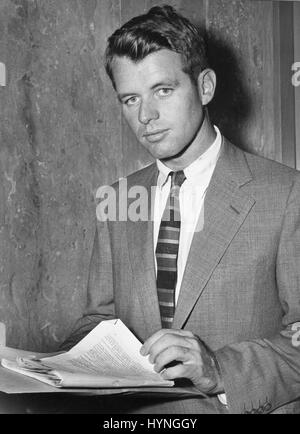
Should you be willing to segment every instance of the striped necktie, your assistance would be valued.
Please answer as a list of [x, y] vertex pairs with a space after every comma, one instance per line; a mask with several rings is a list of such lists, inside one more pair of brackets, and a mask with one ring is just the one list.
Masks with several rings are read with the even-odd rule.
[[157, 271], [157, 290], [162, 324], [162, 328], [171, 328], [175, 310], [175, 291], [177, 280], [177, 263], [179, 243], [180, 229], [181, 222], [180, 217], [179, 190], [186, 178], [182, 170], [177, 172], [171, 172], [171, 189], [163, 215], [159, 231], [158, 240], [156, 249]]

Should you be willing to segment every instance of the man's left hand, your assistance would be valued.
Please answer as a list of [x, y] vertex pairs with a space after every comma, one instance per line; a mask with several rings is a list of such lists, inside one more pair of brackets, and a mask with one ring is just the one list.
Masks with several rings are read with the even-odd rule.
[[[189, 331], [170, 329], [162, 329], [157, 332], [147, 339], [143, 345], [140, 353], [145, 356], [149, 354], [149, 361], [154, 364], [154, 370], [161, 373], [162, 377], [166, 379], [188, 378], [201, 392], [208, 394], [217, 394], [224, 393], [224, 389], [220, 373], [214, 353], [208, 347], [200, 338]], [[174, 366], [168, 367], [167, 365], [175, 361], [179, 363]]]

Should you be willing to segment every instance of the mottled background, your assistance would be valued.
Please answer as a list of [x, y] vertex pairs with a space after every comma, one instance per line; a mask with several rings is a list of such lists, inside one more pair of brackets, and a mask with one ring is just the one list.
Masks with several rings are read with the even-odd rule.
[[295, 142], [295, 109], [290, 79], [293, 56], [293, 5], [285, 2], [258, 1], [204, 0], [165, 1], [135, 0], [0, 0], [0, 62], [6, 63], [8, 84], [0, 89], [0, 320], [7, 325], [7, 345], [32, 350], [48, 351], [54, 350], [80, 315], [85, 304], [87, 275], [95, 220], [95, 192], [100, 185], [109, 183], [149, 163], [151, 159], [138, 145], [122, 119], [119, 107], [103, 67], [103, 54], [107, 38], [121, 23], [157, 4], [169, 3], [206, 29], [211, 46], [210, 57], [219, 77], [216, 100], [211, 109], [213, 118], [231, 140], [240, 146], [295, 167], [297, 158]]

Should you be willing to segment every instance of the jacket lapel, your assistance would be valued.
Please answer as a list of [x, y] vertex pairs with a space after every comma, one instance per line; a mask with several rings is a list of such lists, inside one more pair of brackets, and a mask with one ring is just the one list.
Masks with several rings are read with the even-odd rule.
[[[161, 322], [157, 294], [154, 257], [153, 236], [153, 197], [151, 202], [151, 193], [153, 196], [153, 188], [155, 188], [157, 181], [158, 172], [156, 164], [153, 164], [146, 169], [143, 176], [134, 178], [134, 184], [142, 187], [146, 189], [148, 193], [148, 206], [149, 218], [145, 221], [138, 221], [136, 222], [128, 220], [127, 227], [127, 235], [130, 259], [132, 267], [132, 271], [135, 284], [135, 290], [141, 306], [144, 320], [146, 324], [149, 336], [161, 328]], [[128, 183], [128, 190], [131, 186], [130, 181]]]
[[195, 304], [203, 291], [215, 268], [233, 239], [255, 202], [253, 198], [246, 195], [240, 190], [241, 186], [251, 181], [252, 176], [243, 152], [229, 143], [224, 138], [221, 153], [207, 192], [203, 209], [203, 229], [195, 233], [187, 262], [174, 317], [173, 328], [182, 328]]

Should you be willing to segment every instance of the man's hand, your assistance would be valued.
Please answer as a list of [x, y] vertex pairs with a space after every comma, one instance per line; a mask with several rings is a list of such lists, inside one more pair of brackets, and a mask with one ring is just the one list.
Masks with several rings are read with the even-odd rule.
[[[141, 349], [141, 354], [145, 356], [149, 354], [149, 361], [154, 364], [154, 370], [161, 373], [162, 377], [166, 379], [188, 378], [202, 392], [208, 394], [217, 394], [224, 393], [224, 389], [217, 360], [211, 350], [201, 341], [199, 337], [188, 331], [171, 329], [162, 329], [147, 339]], [[179, 363], [174, 366], [168, 368], [167, 365], [175, 361]]]

